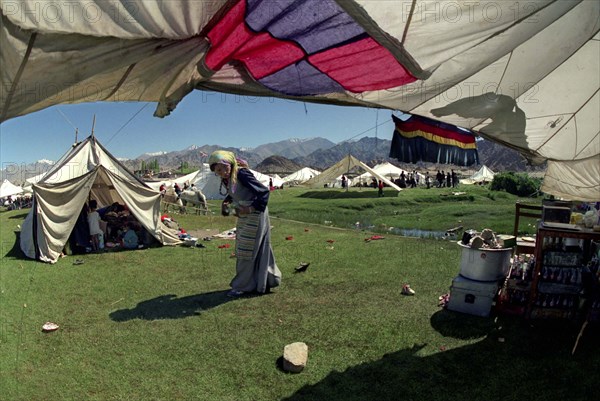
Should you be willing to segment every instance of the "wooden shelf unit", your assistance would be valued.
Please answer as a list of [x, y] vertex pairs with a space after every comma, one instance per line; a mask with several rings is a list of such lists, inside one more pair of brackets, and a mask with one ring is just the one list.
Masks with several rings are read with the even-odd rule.
[[[551, 228], [540, 225], [537, 231], [535, 253], [535, 266], [532, 279], [530, 295], [526, 316], [530, 318], [565, 318], [570, 319], [575, 318], [580, 308], [581, 291], [584, 287], [584, 279], [585, 267], [591, 256], [590, 247], [592, 241], [600, 242], [600, 232], [596, 232], [590, 229], [570, 230]], [[555, 250], [546, 248], [549, 241], [563, 240], [567, 238], [582, 240], [583, 246], [578, 250]]]

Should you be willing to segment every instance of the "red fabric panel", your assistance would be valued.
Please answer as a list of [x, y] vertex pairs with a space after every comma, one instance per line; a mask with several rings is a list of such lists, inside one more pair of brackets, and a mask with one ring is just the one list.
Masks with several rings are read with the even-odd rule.
[[246, 1], [240, 1], [227, 13], [207, 35], [211, 43], [211, 47], [205, 58], [206, 66], [217, 72], [225, 64], [232, 60], [238, 60], [244, 63], [252, 76], [256, 79], [260, 79], [302, 59], [305, 55], [301, 48], [293, 43], [275, 39], [267, 33], [255, 33], [247, 27], [244, 20]]
[[309, 61], [317, 68], [334, 79], [345, 88], [353, 92], [360, 92], [374, 90], [385, 89], [406, 84], [416, 80], [392, 55], [389, 51], [370, 38], [365, 39], [309, 56]]
[[235, 58], [242, 61], [255, 79], [260, 79], [302, 59], [306, 55], [298, 46], [291, 42], [281, 41], [272, 38], [269, 34], [262, 33], [257, 35], [247, 43], [235, 54]]

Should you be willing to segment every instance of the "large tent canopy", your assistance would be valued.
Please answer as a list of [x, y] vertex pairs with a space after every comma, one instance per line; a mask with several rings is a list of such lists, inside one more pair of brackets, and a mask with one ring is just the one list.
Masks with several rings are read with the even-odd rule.
[[195, 89], [259, 96], [269, 96], [317, 102], [385, 108], [421, 115], [477, 131], [480, 135], [520, 151], [532, 162], [549, 161], [542, 191], [562, 197], [585, 200], [600, 200], [600, 61], [600, 2], [596, 0], [533, 0], [522, 2], [483, 0], [472, 2], [413, 0], [183, 0], [131, 2], [119, 0], [80, 0], [53, 2], [0, 0], [2, 19], [0, 35], [1, 85], [0, 122], [57, 104], [102, 101], [157, 101], [156, 116], [167, 116], [186, 95]]

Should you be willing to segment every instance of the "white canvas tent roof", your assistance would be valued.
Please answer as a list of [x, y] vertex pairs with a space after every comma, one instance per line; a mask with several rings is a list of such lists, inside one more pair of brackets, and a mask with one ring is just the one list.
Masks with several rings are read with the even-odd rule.
[[283, 184], [283, 180], [274, 176], [269, 175], [261, 173], [257, 171], [250, 169], [250, 170], [256, 178], [259, 181], [268, 188], [270, 179], [272, 179], [273, 183], [274, 186], [278, 187], [282, 185]]
[[195, 186], [202, 191], [202, 192], [208, 200], [224, 199], [224, 195], [220, 194], [220, 189], [221, 179], [215, 175], [215, 173], [211, 171], [209, 165], [205, 162], [196, 177], [196, 181], [194, 183]]
[[[221, 184], [221, 179], [214, 174], [207, 163], [204, 163], [202, 169], [198, 171], [194, 181], [189, 181], [192, 183], [199, 189], [200, 189], [208, 200], [223, 199], [225, 197], [221, 192], [220, 188]], [[249, 169], [254, 175], [264, 186], [268, 187], [269, 183], [269, 178], [273, 178], [273, 186], [282, 186], [283, 180]]]
[[307, 167], [305, 167], [297, 171], [284, 177], [283, 181], [289, 185], [297, 185], [303, 183], [316, 176], [320, 174], [320, 171]]
[[[379, 174], [391, 180], [394, 180], [400, 177], [400, 176], [403, 171], [405, 175], [408, 176], [408, 172], [388, 162], [384, 162], [377, 165], [373, 167], [373, 170]], [[365, 172], [356, 178], [355, 181], [358, 180], [362, 182], [370, 182], [370, 178], [373, 176], [369, 172]]]
[[[481, 136], [517, 150], [534, 162], [549, 161], [542, 191], [572, 199], [600, 200], [600, 62], [600, 2], [595, 0], [532, 0], [525, 2], [482, 0], [475, 2], [415, 1], [321, 0], [320, 13], [309, 12], [315, 1], [303, 0], [278, 4], [277, 0], [256, 0], [246, 14], [246, 1], [216, 0], [210, 2], [182, 0], [135, 2], [135, 11], [116, 0], [81, 0], [51, 3], [53, 18], [42, 18], [39, 0], [3, 1], [0, 45], [2, 68], [0, 75], [4, 93], [0, 100], [0, 122], [57, 104], [104, 100], [158, 102], [155, 115], [167, 116], [186, 95], [194, 89], [346, 105], [356, 105], [401, 110], [477, 131]], [[244, 46], [256, 37], [229, 35], [233, 13], [244, 16], [239, 23], [253, 24], [257, 36], [284, 39], [286, 46]], [[278, 58], [268, 50], [277, 48]], [[88, 10], [93, 10], [95, 18], [89, 18]], [[313, 65], [323, 61], [324, 69]]]
[[30, 187], [34, 184], [38, 182], [40, 180], [45, 176], [47, 172], [43, 172], [45, 173], [38, 174], [32, 177], [30, 177], [25, 180], [24, 187]]
[[495, 173], [490, 169], [487, 166], [483, 165], [480, 169], [471, 176], [465, 179], [461, 179], [460, 182], [462, 184], [473, 184], [485, 182], [490, 182], [493, 180]]
[[201, 170], [198, 170], [183, 176], [171, 179], [164, 179], [160, 181], [145, 182], [148, 186], [158, 191], [163, 183], [169, 188], [173, 187], [176, 182], [183, 188], [183, 184], [186, 182], [193, 183], [198, 180], [197, 176], [200, 174]]
[[9, 180], [5, 179], [0, 186], [0, 198], [17, 195], [23, 193], [23, 187], [12, 184]]
[[282, 177], [278, 174], [274, 174], [270, 177], [272, 177], [274, 186], [279, 187], [285, 183]]
[[176, 233], [163, 225], [160, 219], [160, 194], [139, 180], [121, 164], [104, 148], [96, 141], [95, 137], [91, 136], [82, 142], [73, 146], [49, 172], [33, 186], [33, 205], [22, 225], [20, 240], [21, 248], [27, 257], [53, 263], [58, 259], [72, 231], [85, 203], [89, 199], [96, 199], [99, 207], [110, 205], [115, 202], [125, 204], [133, 215], [146, 230], [164, 245], [180, 243]]
[[385, 177], [379, 174], [371, 168], [351, 155], [348, 155], [340, 160], [332, 166], [327, 169], [320, 174], [305, 182], [301, 185], [315, 188], [316, 187], [321, 188], [326, 184], [336, 181], [341, 175], [346, 174], [353, 168], [356, 167], [368, 172], [373, 176], [382, 181], [389, 186], [401, 192], [401, 189], [391, 181]]

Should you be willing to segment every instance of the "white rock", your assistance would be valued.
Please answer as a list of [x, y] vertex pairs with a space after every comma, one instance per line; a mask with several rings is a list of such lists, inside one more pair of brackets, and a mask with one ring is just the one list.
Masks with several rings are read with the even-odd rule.
[[306, 365], [308, 357], [308, 346], [303, 342], [296, 342], [287, 345], [284, 347], [283, 358], [283, 369], [290, 372], [297, 373], [301, 372]]

